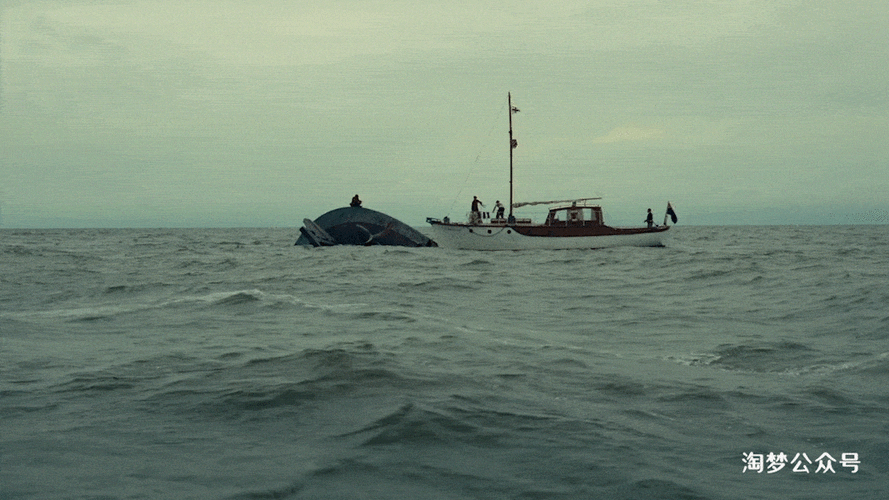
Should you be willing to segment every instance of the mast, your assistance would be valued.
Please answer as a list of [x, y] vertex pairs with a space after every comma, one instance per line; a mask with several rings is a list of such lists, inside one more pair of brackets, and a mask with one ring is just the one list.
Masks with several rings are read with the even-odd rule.
[[509, 220], [511, 223], [514, 219], [513, 214], [513, 150], [517, 145], [516, 141], [513, 138], [512, 120], [513, 108], [511, 104], [511, 93], [508, 92], [508, 102], [509, 124], [509, 137], [510, 141], [509, 154], [510, 165], [509, 192]]

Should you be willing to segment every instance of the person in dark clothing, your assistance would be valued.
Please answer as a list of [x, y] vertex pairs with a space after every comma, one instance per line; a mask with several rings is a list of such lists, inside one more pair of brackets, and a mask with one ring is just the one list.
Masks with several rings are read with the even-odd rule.
[[484, 207], [484, 204], [475, 195], [474, 197], [471, 206], [470, 221], [473, 223], [478, 223], [482, 220], [480, 211], [479, 206]]
[[479, 206], [483, 207], [485, 206], [477, 197], [475, 195], [471, 205], [471, 211], [474, 212], [479, 212]]
[[351, 203], [350, 204], [351, 207], [360, 207], [362, 203], [362, 202], [359, 198], [358, 194], [356, 194], [352, 199]]
[[650, 208], [648, 210], [647, 217], [645, 221], [647, 224], [647, 228], [652, 228], [654, 223], [653, 214]]

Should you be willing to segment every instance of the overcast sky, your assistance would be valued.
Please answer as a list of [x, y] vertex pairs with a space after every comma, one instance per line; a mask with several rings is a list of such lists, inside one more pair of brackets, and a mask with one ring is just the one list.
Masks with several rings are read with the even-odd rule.
[[670, 200], [684, 224], [889, 223], [889, 3], [884, 0], [712, 1], [601, 0], [548, 2], [471, 0], [315, 1], [268, 0], [0, 1], [0, 216], [3, 227], [102, 227], [293, 226], [347, 204], [357, 192], [368, 206], [418, 226], [429, 216], [463, 218], [474, 194], [491, 207], [496, 199], [508, 201], [507, 91], [521, 112], [515, 115], [516, 202], [602, 195], [607, 222], [638, 226], [649, 206], [660, 214]]

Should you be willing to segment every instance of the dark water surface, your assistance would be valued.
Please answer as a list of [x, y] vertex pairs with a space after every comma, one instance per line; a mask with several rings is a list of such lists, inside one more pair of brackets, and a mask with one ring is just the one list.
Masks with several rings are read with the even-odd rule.
[[667, 248], [493, 253], [375, 247], [293, 248], [294, 229], [0, 231], [0, 498], [222, 498], [508, 498], [725, 499], [886, 498], [889, 491], [889, 230], [886, 226], [678, 227]]

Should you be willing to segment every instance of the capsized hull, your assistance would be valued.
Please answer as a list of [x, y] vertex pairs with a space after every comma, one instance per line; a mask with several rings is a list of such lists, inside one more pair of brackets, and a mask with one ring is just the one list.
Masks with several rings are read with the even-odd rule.
[[533, 234], [542, 226], [530, 227], [517, 227], [502, 225], [474, 225], [433, 222], [427, 230], [440, 247], [471, 250], [522, 250], [545, 249], [586, 249], [622, 246], [653, 247], [664, 246], [669, 226], [662, 226], [654, 228], [627, 229], [609, 228], [594, 235], [545, 235], [539, 231]]
[[326, 213], [312, 221], [308, 220], [304, 222], [305, 226], [300, 229], [301, 235], [295, 245], [321, 246], [342, 245], [375, 245], [420, 247], [437, 246], [435, 242], [419, 231], [384, 213], [361, 207], [343, 207]]

